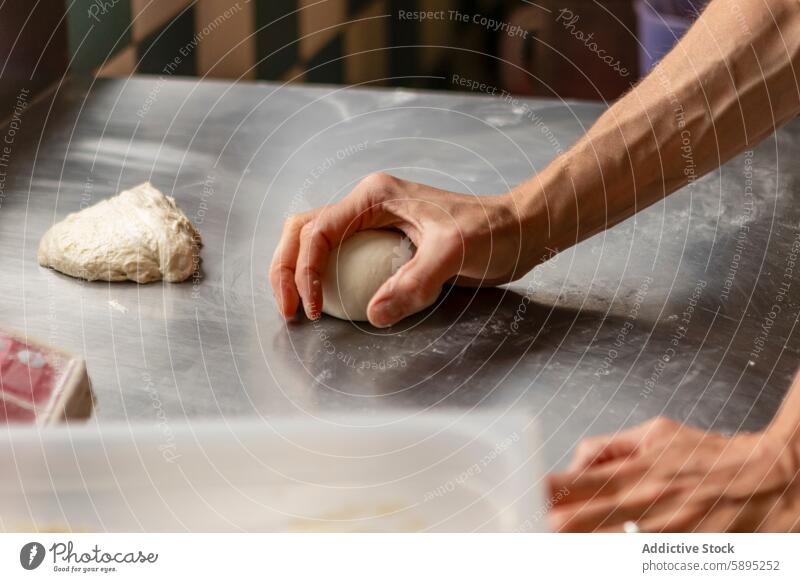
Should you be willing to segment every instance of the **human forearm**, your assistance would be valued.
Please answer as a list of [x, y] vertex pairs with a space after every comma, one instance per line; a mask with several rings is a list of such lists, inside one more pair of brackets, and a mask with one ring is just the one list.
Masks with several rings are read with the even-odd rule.
[[800, 110], [800, 100], [794, 66], [800, 60], [800, 4], [795, 0], [714, 0], [685, 37], [648, 77], [610, 108], [577, 144], [538, 175], [516, 188], [511, 195], [531, 233], [540, 233], [530, 245], [534, 253], [544, 246], [561, 250], [624, 219], [655, 202], [761, 140]]
[[798, 111], [800, 102], [793, 66], [800, 53], [800, 0], [714, 0], [693, 28], [648, 78], [610, 108], [578, 143], [541, 172], [505, 196], [476, 197], [448, 192], [381, 174], [369, 175], [344, 200], [288, 219], [273, 259], [270, 278], [283, 316], [292, 317], [301, 303], [310, 319], [318, 316], [323, 302], [321, 280], [333, 250], [357, 229], [391, 228], [403, 231], [417, 248], [416, 255], [375, 293], [367, 310], [372, 324], [385, 327], [431, 304], [446, 281], [464, 285], [492, 285], [517, 280], [539, 262], [646, 207], [758, 141]]

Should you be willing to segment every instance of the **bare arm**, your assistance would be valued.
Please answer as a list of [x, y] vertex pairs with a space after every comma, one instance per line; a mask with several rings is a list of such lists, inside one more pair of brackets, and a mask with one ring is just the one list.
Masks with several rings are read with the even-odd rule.
[[[792, 461], [792, 465], [800, 470], [800, 371], [796, 376], [778, 412], [766, 432], [773, 435], [779, 442], [784, 443], [788, 454]], [[800, 475], [795, 475], [795, 479], [800, 483]]]
[[[446, 280], [467, 284], [495, 284], [516, 279], [550, 255], [552, 248], [562, 250], [629, 217], [760, 141], [800, 111], [800, 93], [795, 69], [800, 63], [800, 0], [713, 0], [695, 25], [653, 73], [607, 111], [575, 146], [541, 172], [504, 196], [478, 197], [447, 192], [380, 174], [370, 176], [341, 202], [293, 218], [287, 223], [271, 269], [272, 283], [283, 315], [293, 316], [301, 300], [309, 317], [317, 317], [322, 300], [318, 282], [331, 250], [354, 231], [367, 228], [396, 228], [405, 232], [418, 248], [416, 255], [375, 294], [369, 308], [370, 322], [387, 326], [427, 306]], [[549, 518], [556, 530], [621, 530], [624, 521], [637, 520], [643, 531], [800, 530], [800, 375], [771, 426], [763, 432], [730, 437], [701, 431], [660, 418], [623, 432], [582, 441], [570, 470], [550, 478], [552, 491], [564, 491]]]
[[[573, 149], [535, 178], [516, 189], [512, 196], [526, 218], [535, 224], [536, 217], [548, 216], [548, 243], [561, 250], [633, 214], [755, 144], [798, 113], [800, 102], [796, 73], [800, 41], [800, 4], [794, 0], [714, 0], [682, 41], [644, 81], [611, 108]], [[661, 418], [619, 433], [586, 439], [579, 445], [569, 471], [550, 476], [554, 492], [566, 487], [571, 493], [557, 504], [549, 518], [554, 529], [562, 531], [621, 531], [624, 521], [637, 521], [642, 531], [797, 531], [800, 527], [800, 378], [798, 374], [773, 424], [760, 434], [741, 433], [731, 437], [701, 431]]]
[[561, 250], [632, 215], [761, 141], [800, 111], [800, 60], [800, 3], [796, 0], [714, 0], [686, 35], [645, 80], [614, 104], [575, 146], [538, 175], [515, 189], [511, 196], [531, 228], [527, 232], [547, 232], [547, 240], [528, 241], [533, 251], [545, 245]]
[[610, 108], [576, 145], [538, 174], [503, 196], [470, 196], [444, 191], [380, 174], [369, 176], [340, 202], [293, 217], [287, 222], [271, 266], [271, 279], [280, 310], [286, 318], [293, 316], [301, 302], [309, 318], [318, 317], [323, 300], [320, 283], [332, 250], [355, 231], [370, 228], [394, 228], [404, 231], [418, 248], [414, 258], [389, 279], [373, 298], [367, 311], [372, 324], [387, 326], [430, 305], [447, 281], [468, 285], [492, 285], [517, 279], [551, 255], [613, 225], [714, 168], [747, 147], [757, 143], [800, 110], [800, 96], [795, 70], [800, 53], [800, 0], [713, 0], [685, 37], [648, 77]]

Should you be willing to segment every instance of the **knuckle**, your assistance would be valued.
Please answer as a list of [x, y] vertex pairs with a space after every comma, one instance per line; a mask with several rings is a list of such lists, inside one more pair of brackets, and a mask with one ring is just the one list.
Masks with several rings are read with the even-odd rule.
[[674, 431], [679, 424], [674, 421], [665, 417], [656, 417], [650, 421], [650, 429], [652, 433], [659, 435]]
[[284, 224], [285, 226], [285, 230], [289, 232], [296, 231], [302, 228], [307, 221], [305, 214], [294, 214], [287, 217]]
[[304, 226], [300, 234], [301, 243], [305, 245], [308, 253], [321, 247], [323, 247], [329, 251], [333, 248], [331, 242], [331, 236], [326, 232], [325, 225], [321, 224], [317, 221], [311, 221]]
[[363, 204], [368, 208], [385, 205], [398, 197], [398, 179], [388, 174], [379, 172], [367, 175], [360, 183], [358, 188], [352, 192], [353, 194], [360, 197]]
[[312, 281], [319, 278], [319, 274], [314, 269], [309, 266], [306, 266], [297, 270], [294, 275], [295, 283], [298, 288], [306, 289], [306, 288], [310, 289], [312, 285]]
[[381, 172], [374, 172], [363, 178], [360, 184], [363, 187], [368, 190], [381, 191], [386, 191], [391, 189], [395, 184], [397, 179], [387, 173]]
[[299, 265], [296, 271], [296, 275], [302, 277], [308, 277], [317, 274], [317, 270], [309, 263], [307, 262], [302, 265]]
[[594, 439], [589, 438], [583, 440], [579, 442], [576, 448], [576, 454], [583, 456], [587, 456], [593, 453], [596, 448], [596, 445]]
[[317, 230], [317, 226], [315, 221], [309, 221], [301, 228], [299, 236], [302, 243], [306, 243], [310, 241], [315, 235]]

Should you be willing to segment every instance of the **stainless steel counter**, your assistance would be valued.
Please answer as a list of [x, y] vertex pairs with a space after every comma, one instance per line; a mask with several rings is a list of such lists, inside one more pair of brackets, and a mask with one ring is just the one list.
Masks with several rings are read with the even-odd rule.
[[[528, 177], [576, 140], [603, 109], [597, 105], [536, 100], [514, 103], [473, 95], [223, 83], [137, 78], [133, 80], [72, 83], [30, 107], [13, 136], [0, 199], [0, 322], [84, 355], [97, 395], [96, 423], [122, 419], [168, 426], [185, 418], [248, 415], [278, 416], [303, 414], [321, 417], [341, 410], [371, 412], [390, 407], [492, 408], [497, 414], [528, 409], [542, 424], [550, 466], [562, 466], [579, 438], [631, 425], [658, 414], [725, 431], [757, 429], [769, 421], [785, 392], [797, 361], [798, 249], [800, 125], [796, 123], [743, 157], [619, 226], [559, 256], [510, 287], [484, 290], [448, 289], [436, 308], [385, 332], [332, 319], [284, 323], [275, 312], [266, 272], [284, 217], [339, 198], [362, 176], [377, 169], [454, 190], [484, 194], [498, 193]], [[36, 265], [37, 240], [54, 220], [145, 180], [173, 195], [204, 237], [202, 279], [176, 285], [84, 283]]]

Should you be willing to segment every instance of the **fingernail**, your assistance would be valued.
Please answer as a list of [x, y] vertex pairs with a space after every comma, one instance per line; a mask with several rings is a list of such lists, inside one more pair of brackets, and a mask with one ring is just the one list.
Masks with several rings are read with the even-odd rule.
[[372, 310], [372, 322], [377, 327], [388, 327], [401, 319], [403, 315], [401, 306], [391, 300], [387, 300], [375, 305]]
[[319, 316], [318, 310], [314, 302], [310, 302], [306, 303], [304, 301], [303, 307], [307, 318], [313, 320], [317, 319]]
[[309, 278], [309, 282], [310, 286], [309, 291], [311, 296], [309, 304], [306, 310], [307, 317], [312, 320], [320, 319], [321, 315], [319, 307], [319, 300], [321, 281], [317, 278]]

